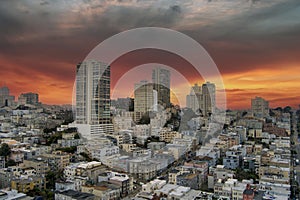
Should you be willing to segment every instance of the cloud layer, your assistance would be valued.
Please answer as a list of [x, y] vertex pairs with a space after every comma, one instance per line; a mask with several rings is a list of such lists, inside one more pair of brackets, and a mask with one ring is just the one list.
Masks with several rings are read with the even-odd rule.
[[[0, 46], [1, 50], [0, 59], [0, 85], [7, 84], [16, 96], [21, 92], [32, 91], [40, 93], [42, 101], [49, 103], [71, 103], [72, 88], [75, 75], [75, 66], [80, 61], [99, 43], [109, 37], [121, 31], [139, 27], [154, 26], [175, 29], [188, 35], [204, 46], [216, 63], [223, 76], [227, 91], [229, 107], [236, 108], [244, 108], [250, 106], [250, 98], [256, 95], [262, 96], [270, 100], [272, 106], [283, 106], [287, 104], [294, 106], [299, 105], [300, 77], [300, 39], [300, 2], [296, 0], [191, 0], [184, 1], [176, 0], [58, 0], [41, 1], [27, 0], [22, 1], [12, 0], [0, 2]], [[124, 67], [130, 67], [137, 57], [125, 57], [117, 62], [112, 67], [113, 76], [123, 73]], [[170, 58], [169, 66], [180, 67], [187, 67], [187, 63]], [[160, 59], [168, 59], [164, 53], [149, 52], [148, 56]], [[190, 80], [196, 82], [202, 80], [196, 80], [191, 72], [186, 72]]]

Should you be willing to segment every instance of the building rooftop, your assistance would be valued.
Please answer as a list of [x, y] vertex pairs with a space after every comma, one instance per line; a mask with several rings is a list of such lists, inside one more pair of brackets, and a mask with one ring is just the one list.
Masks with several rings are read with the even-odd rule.
[[79, 164], [78, 167], [78, 168], [89, 169], [96, 167], [101, 166], [101, 162], [93, 161], [92, 162], [84, 163]]
[[191, 189], [188, 187], [180, 186], [176, 188], [168, 195], [170, 195], [180, 197], [181, 197]]
[[95, 185], [95, 189], [103, 191], [109, 190], [113, 190], [120, 189], [120, 186], [117, 185], [106, 181], [101, 181], [103, 182], [98, 183], [96, 187]]
[[72, 190], [65, 190], [67, 191], [59, 192], [57, 193], [67, 196], [72, 197], [72, 199], [81, 200], [89, 199], [93, 199], [94, 197], [94, 195], [93, 194], [85, 193], [80, 192]]
[[164, 187], [156, 191], [159, 193], [160, 192], [164, 194], [167, 194], [178, 187], [180, 187], [178, 185], [170, 184], [166, 184]]
[[4, 199], [7, 200], [19, 199], [23, 198], [22, 199], [26, 197], [27, 195], [23, 193], [18, 193], [18, 191], [14, 190], [9, 191], [1, 190], [0, 191], [0, 200]]

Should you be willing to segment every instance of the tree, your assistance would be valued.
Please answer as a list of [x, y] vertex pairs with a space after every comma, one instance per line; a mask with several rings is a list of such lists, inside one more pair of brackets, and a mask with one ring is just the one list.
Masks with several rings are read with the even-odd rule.
[[255, 181], [260, 178], [258, 176], [255, 172], [245, 171], [243, 169], [239, 168], [237, 168], [235, 172], [235, 176], [237, 180], [238, 179], [240, 181], [242, 181], [243, 179], [250, 180], [248, 179], [253, 179]]
[[291, 112], [292, 108], [290, 106], [286, 106], [283, 110], [284, 113], [287, 113]]
[[80, 137], [79, 133], [76, 133], [74, 137], [74, 139], [80, 139]]
[[247, 111], [243, 111], [242, 116], [243, 117], [247, 115], [249, 113]]
[[0, 156], [6, 157], [5, 158], [6, 162], [7, 161], [7, 157], [11, 154], [11, 150], [8, 144], [4, 143], [3, 143], [0, 148]]
[[57, 170], [53, 171], [50, 171], [46, 174], [46, 178], [45, 176], [47, 182], [46, 183], [46, 187], [49, 189], [55, 189], [55, 182], [62, 179], [63, 177], [63, 170]]
[[54, 143], [57, 143], [58, 139], [62, 139], [62, 133], [60, 132], [58, 132], [50, 136], [47, 140], [47, 145], [49, 145], [49, 146]]
[[80, 154], [84, 159], [85, 157], [85, 160], [89, 162], [92, 161], [92, 160], [88, 154], [84, 152], [81, 152]]
[[77, 150], [77, 146], [74, 146], [70, 147], [59, 148], [55, 149], [58, 150], [65, 152], [74, 154]]
[[16, 162], [14, 160], [10, 159], [7, 161], [7, 165], [8, 167], [11, 166], [15, 166], [16, 164]]
[[150, 120], [149, 113], [145, 113], [141, 118], [138, 123], [139, 124], [150, 124]]

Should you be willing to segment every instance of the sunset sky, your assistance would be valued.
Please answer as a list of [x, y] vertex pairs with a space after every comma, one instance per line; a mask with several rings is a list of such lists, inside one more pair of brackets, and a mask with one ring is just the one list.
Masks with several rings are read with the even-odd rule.
[[[17, 96], [22, 92], [36, 92], [40, 94], [40, 99], [43, 103], [54, 104], [72, 104], [72, 92], [75, 76], [75, 68], [77, 63], [83, 60], [92, 49], [104, 40], [122, 31], [140, 27], [163, 27], [179, 31], [198, 41], [207, 51], [218, 67], [223, 79], [226, 91], [228, 108], [235, 109], [249, 108], [251, 97], [260, 96], [270, 101], [271, 107], [290, 105], [297, 108], [300, 103], [300, 0], [294, 0], [41, 0], [2, 0], [0, 4], [0, 87], [5, 85], [9, 87], [12, 94]], [[195, 76], [189, 63], [180, 58], [165, 52], [147, 50], [142, 52], [134, 52], [121, 57], [112, 64], [112, 97], [126, 97], [132, 94], [133, 83], [137, 77], [129, 74], [127, 78], [121, 77], [129, 70], [142, 73], [138, 65], [164, 60], [164, 65], [185, 72], [183, 78], [181, 74], [174, 74], [172, 81], [172, 90], [176, 91], [181, 104], [185, 106], [185, 95], [189, 93], [189, 86], [183, 79], [187, 79], [189, 84], [197, 83], [202, 84], [203, 80]], [[150, 80], [151, 76], [147, 73], [138, 78]], [[144, 65], [148, 70], [151, 66]]]

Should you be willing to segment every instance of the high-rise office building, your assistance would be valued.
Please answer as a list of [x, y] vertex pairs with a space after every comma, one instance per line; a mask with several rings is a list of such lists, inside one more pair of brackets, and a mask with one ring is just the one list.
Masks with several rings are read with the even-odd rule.
[[198, 84], [195, 84], [191, 89], [190, 94], [186, 96], [186, 103], [188, 108], [190, 108], [195, 112], [200, 112], [205, 116], [209, 116], [211, 112], [212, 113], [214, 112], [215, 106], [215, 84], [208, 82], [205, 83], [201, 85], [203, 86], [198, 86]]
[[0, 90], [0, 96], [9, 96], [9, 92], [10, 94], [9, 89], [9, 88], [5, 86], [3, 87], [1, 87]]
[[14, 99], [15, 101], [15, 97], [11, 95], [10, 94], [9, 88], [5, 86], [3, 87], [1, 87], [0, 90], [0, 107], [5, 106], [11, 106], [15, 104]]
[[202, 111], [205, 115], [208, 115], [214, 112], [215, 110], [216, 102], [216, 98], [215, 84], [208, 82], [207, 82], [202, 85], [202, 100], [203, 104]]
[[110, 113], [110, 66], [104, 63], [98, 61], [92, 60], [87, 60], [77, 65], [76, 80], [76, 123], [79, 130], [85, 134], [90, 134], [109, 133], [113, 131]]
[[170, 105], [170, 71], [166, 69], [158, 67], [152, 70], [152, 79], [154, 90], [158, 91], [157, 92], [157, 94], [158, 104], [159, 104], [165, 107], [171, 106]]
[[252, 114], [256, 117], [264, 117], [269, 115], [269, 102], [264, 99], [260, 97], [256, 97], [253, 99], [251, 99], [251, 106]]
[[199, 110], [200, 108], [200, 104], [202, 92], [202, 90], [200, 86], [197, 85], [199, 84], [195, 84], [194, 87], [193, 85], [190, 91], [190, 94], [186, 96], [186, 101], [187, 107], [192, 109], [195, 112]]
[[27, 104], [36, 105], [39, 103], [39, 95], [36, 93], [28, 92], [30, 93], [23, 93], [19, 96], [18, 100], [18, 104], [21, 105]]
[[145, 114], [149, 111], [154, 109], [154, 99], [153, 84], [147, 82], [147, 81], [144, 80], [139, 83], [136, 83], [135, 85], [134, 96], [134, 119], [135, 121], [139, 121], [142, 117]]

